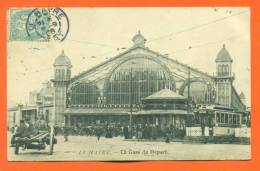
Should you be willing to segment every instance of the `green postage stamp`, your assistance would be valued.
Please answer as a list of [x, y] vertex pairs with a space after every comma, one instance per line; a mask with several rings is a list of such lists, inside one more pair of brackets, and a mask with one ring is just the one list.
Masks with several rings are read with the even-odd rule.
[[8, 11], [9, 15], [8, 40], [11, 41], [48, 41], [52, 40], [59, 41], [63, 41], [67, 35], [69, 30], [69, 20], [67, 16], [63, 10], [59, 8], [38, 8], [32, 9], [29, 8], [25, 9], [11, 9]]

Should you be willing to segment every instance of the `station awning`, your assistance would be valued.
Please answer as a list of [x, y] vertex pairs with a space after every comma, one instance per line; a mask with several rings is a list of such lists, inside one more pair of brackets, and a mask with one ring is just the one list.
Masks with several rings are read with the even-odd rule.
[[142, 111], [134, 112], [133, 111], [133, 115], [187, 115], [191, 113], [189, 113], [185, 110], [140, 110]]
[[128, 115], [128, 110], [130, 109], [116, 108], [67, 108], [64, 112], [65, 115], [70, 115], [68, 114], [73, 115]]
[[169, 89], [163, 89], [143, 99], [146, 100], [184, 100], [187, 98]]

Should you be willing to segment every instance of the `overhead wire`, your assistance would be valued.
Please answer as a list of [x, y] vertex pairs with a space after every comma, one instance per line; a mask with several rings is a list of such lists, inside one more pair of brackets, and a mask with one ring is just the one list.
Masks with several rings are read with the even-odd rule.
[[215, 41], [208, 42], [200, 44], [195, 45], [191, 45], [186, 48], [180, 50], [169, 52], [169, 54], [174, 54], [182, 52], [189, 51], [193, 49], [199, 48], [214, 44], [221, 42], [227, 41], [230, 40], [235, 39], [242, 36], [241, 34], [239, 35], [233, 35], [225, 39], [223, 39]]
[[205, 23], [193, 26], [179, 31], [174, 33], [170, 33], [166, 35], [165, 35], [155, 38], [148, 40], [147, 43], [163, 39], [168, 38], [174, 35], [177, 35], [182, 33], [191, 31], [202, 27], [206, 26], [222, 21], [230, 18], [231, 17], [232, 17], [243, 14], [249, 12], [248, 10], [243, 10], [245, 11], [241, 11], [237, 13], [231, 14], [231, 15], [216, 19]]

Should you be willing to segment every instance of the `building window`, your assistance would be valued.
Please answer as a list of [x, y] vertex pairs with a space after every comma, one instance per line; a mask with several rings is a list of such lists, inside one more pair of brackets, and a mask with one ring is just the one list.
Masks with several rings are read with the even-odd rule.
[[229, 122], [228, 118], [228, 114], [226, 112], [225, 115], [225, 123], [228, 123]]
[[[208, 91], [208, 87], [206, 83], [204, 82], [199, 81], [195, 81], [190, 83], [190, 97], [192, 101], [193, 102], [197, 104], [208, 104], [212, 102], [212, 97], [209, 96], [212, 96], [212, 93]], [[188, 97], [188, 87], [186, 86], [184, 90], [183, 95], [186, 97]]]
[[221, 123], [225, 123], [225, 119], [224, 121], [225, 117], [224, 119], [224, 113], [221, 113]]
[[220, 113], [217, 113], [217, 123], [221, 123], [221, 117]]
[[60, 80], [65, 80], [65, 70], [63, 69], [56, 69], [55, 72], [55, 79]]
[[236, 124], [236, 115], [232, 115], [233, 120], [233, 124]]
[[141, 99], [146, 97], [165, 88], [173, 90], [175, 89], [175, 84], [173, 80], [171, 80], [170, 75], [161, 65], [152, 60], [145, 58], [136, 58], [123, 63], [117, 68], [113, 72], [108, 80], [105, 84], [105, 92], [104, 92], [106, 99], [107, 104], [130, 104], [131, 99], [133, 104], [141, 104]]
[[77, 105], [93, 104], [97, 104], [98, 98], [100, 96], [100, 92], [95, 82], [91, 82], [87, 83], [81, 83], [72, 87], [69, 93], [68, 94], [68, 103], [72, 105]]

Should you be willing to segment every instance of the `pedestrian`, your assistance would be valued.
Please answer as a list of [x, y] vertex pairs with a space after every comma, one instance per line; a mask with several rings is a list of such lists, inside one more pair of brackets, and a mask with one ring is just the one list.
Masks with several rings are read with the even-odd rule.
[[156, 135], [157, 133], [156, 137], [159, 138], [160, 138], [162, 133], [161, 134], [161, 130], [159, 126], [160, 125], [156, 125]]
[[29, 122], [28, 132], [29, 136], [33, 136], [37, 134], [38, 134], [38, 130], [36, 129], [35, 128], [32, 122]]
[[151, 135], [153, 140], [156, 140], [157, 136], [157, 129], [155, 125], [156, 124], [153, 124], [151, 130]]
[[[17, 130], [16, 134], [13, 136], [14, 138], [17, 137], [26, 138], [24, 139], [28, 138], [27, 139], [30, 137], [27, 125], [26, 125], [24, 120], [20, 120], [20, 125]], [[27, 144], [25, 144], [23, 148], [24, 151], [27, 147]]]
[[69, 129], [68, 128], [64, 123], [63, 125], [63, 131], [64, 141], [67, 142], [68, 140]]
[[13, 134], [16, 134], [18, 127], [18, 126], [19, 125], [15, 124], [13, 132]]
[[165, 141], [166, 143], [170, 143], [170, 135], [171, 137], [170, 133], [171, 135], [170, 128], [167, 127], [166, 129], [165, 136], [166, 137]]
[[170, 143], [170, 136], [167, 132], [166, 135], [165, 143], [166, 141], [166, 143]]
[[17, 134], [18, 127], [17, 123], [13, 128], [12, 136], [11, 141], [11, 147], [14, 147], [14, 141]]
[[123, 127], [123, 132], [125, 139], [128, 139], [129, 135], [128, 127], [126, 126]]
[[99, 141], [102, 134], [102, 128], [101, 127], [97, 127], [95, 130], [95, 133], [97, 137], [98, 142]]
[[20, 120], [20, 126], [18, 128], [16, 133], [16, 137], [25, 137], [29, 134], [27, 134], [28, 130], [27, 129], [27, 125], [26, 125], [24, 120]]
[[141, 123], [139, 126], [138, 124], [137, 131], [137, 139], [140, 140], [142, 139], [142, 128]]
[[37, 118], [37, 121], [35, 123], [35, 128], [39, 130], [47, 130], [48, 129], [48, 125], [46, 121], [47, 120], [45, 120], [43, 115], [40, 116], [42, 117]]

